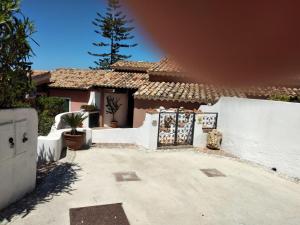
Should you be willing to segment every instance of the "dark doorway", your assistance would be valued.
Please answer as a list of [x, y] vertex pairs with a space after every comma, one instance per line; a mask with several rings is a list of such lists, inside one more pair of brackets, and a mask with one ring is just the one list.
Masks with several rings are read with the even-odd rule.
[[133, 94], [134, 94], [136, 90], [132, 89], [128, 89], [128, 113], [127, 115], [128, 127], [133, 127], [133, 123], [134, 107], [134, 99]]

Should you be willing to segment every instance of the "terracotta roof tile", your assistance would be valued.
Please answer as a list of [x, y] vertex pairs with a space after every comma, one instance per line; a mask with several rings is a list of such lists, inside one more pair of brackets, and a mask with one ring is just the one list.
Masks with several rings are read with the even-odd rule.
[[184, 71], [181, 66], [171, 59], [169, 58], [163, 58], [162, 60], [155, 64], [150, 68], [149, 67], [148, 73], [152, 75], [164, 75], [179, 76], [183, 76]]
[[134, 71], [143, 72], [147, 72], [148, 69], [156, 64], [156, 63], [151, 62], [135, 61], [123, 61], [121, 60], [111, 65], [111, 68], [117, 71]]
[[266, 98], [276, 94], [277, 95], [285, 95], [291, 97], [295, 97], [299, 95], [300, 88], [284, 87], [280, 87], [271, 86], [267, 87], [252, 87], [244, 89], [240, 89], [248, 96], [264, 97]]
[[147, 83], [149, 79], [149, 75], [148, 74], [140, 73], [117, 72], [112, 71], [114, 72], [109, 72], [104, 74], [101, 79], [94, 83], [94, 86], [105, 87], [128, 88], [132, 88], [136, 89]]
[[31, 73], [32, 77], [42, 76], [51, 74], [50, 73], [50, 71], [44, 70], [32, 70], [32, 75]]
[[295, 88], [275, 87], [258, 87], [250, 89], [234, 89], [217, 87], [212, 85], [189, 83], [158, 82], [149, 82], [142, 86], [133, 96], [137, 99], [160, 100], [178, 101], [181, 102], [188, 102], [211, 103], [215, 103], [219, 98], [223, 96], [232, 97], [245, 97], [249, 96], [262, 97], [268, 97], [275, 94], [284, 94], [293, 97], [299, 95], [300, 89]]
[[88, 89], [94, 86], [101, 87], [124, 88], [137, 88], [143, 85], [148, 79], [148, 74], [138, 73], [114, 72], [109, 72], [102, 70], [92, 70], [70, 69], [57, 69], [51, 73], [51, 82], [50, 87], [60, 88], [83, 89]]
[[[121, 72], [114, 71], [92, 70], [68, 69], [57, 69], [51, 73], [51, 82], [50, 87], [80, 89], [88, 89], [92, 87], [130, 88], [137, 89], [139, 90], [134, 94], [135, 98], [140, 99], [167, 100], [187, 102], [214, 103], [222, 96], [243, 97], [256, 97], [267, 98], [273, 95], [286, 95], [291, 97], [300, 96], [300, 88], [284, 87], [276, 87], [272, 86], [268, 87], [252, 87], [244, 89], [234, 89], [218, 87], [212, 85], [191, 83], [157, 82], [149, 82], [149, 74], [145, 73]], [[158, 71], [176, 71], [180, 73], [178, 68], [160, 64]], [[164, 58], [163, 62], [165, 63], [169, 60]]]
[[92, 83], [96, 82], [97, 80], [101, 78], [105, 71], [99, 70], [90, 70], [70, 69], [58, 69], [51, 72], [51, 81], [52, 83], [48, 86], [57, 88], [86, 89], [92, 87]]
[[50, 82], [50, 71], [44, 70], [33, 70], [31, 76], [32, 79], [35, 83], [37, 85], [45, 84]]

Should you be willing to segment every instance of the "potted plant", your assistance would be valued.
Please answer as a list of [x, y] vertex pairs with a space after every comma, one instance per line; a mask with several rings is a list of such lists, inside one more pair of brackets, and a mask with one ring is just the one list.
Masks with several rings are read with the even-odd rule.
[[112, 114], [111, 127], [114, 128], [118, 127], [118, 121], [116, 121], [115, 116], [115, 114], [119, 109], [121, 105], [122, 104], [119, 104], [120, 99], [118, 98], [116, 98], [112, 96], [107, 96], [106, 113], [108, 114]]
[[77, 150], [81, 149], [85, 141], [85, 132], [80, 132], [75, 128], [82, 126], [82, 123], [87, 117], [82, 114], [77, 114], [71, 113], [73, 114], [68, 114], [62, 117], [63, 120], [66, 124], [67, 125], [71, 127], [71, 131], [64, 132], [64, 136], [65, 142], [67, 146], [68, 147], [73, 150]]

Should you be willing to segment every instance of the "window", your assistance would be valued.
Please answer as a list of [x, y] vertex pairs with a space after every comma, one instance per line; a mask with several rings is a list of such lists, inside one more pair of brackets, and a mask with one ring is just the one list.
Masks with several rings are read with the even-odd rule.
[[64, 105], [63, 106], [64, 112], [68, 112], [71, 111], [71, 99], [69, 98], [63, 98], [64, 100]]

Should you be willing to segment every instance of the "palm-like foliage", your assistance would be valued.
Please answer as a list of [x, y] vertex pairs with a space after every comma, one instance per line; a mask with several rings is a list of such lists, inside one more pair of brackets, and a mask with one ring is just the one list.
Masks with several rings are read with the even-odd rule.
[[71, 113], [73, 114], [68, 114], [62, 117], [63, 121], [69, 126], [71, 127], [71, 134], [74, 135], [78, 134], [78, 132], [76, 128], [80, 126], [82, 123], [87, 117], [88, 116], [83, 116], [83, 114], [79, 114]]
[[111, 114], [112, 114], [112, 121], [115, 121], [115, 114], [119, 109], [122, 104], [119, 104], [119, 100], [120, 100], [119, 98], [115, 98], [112, 96], [107, 96], [106, 113]]

